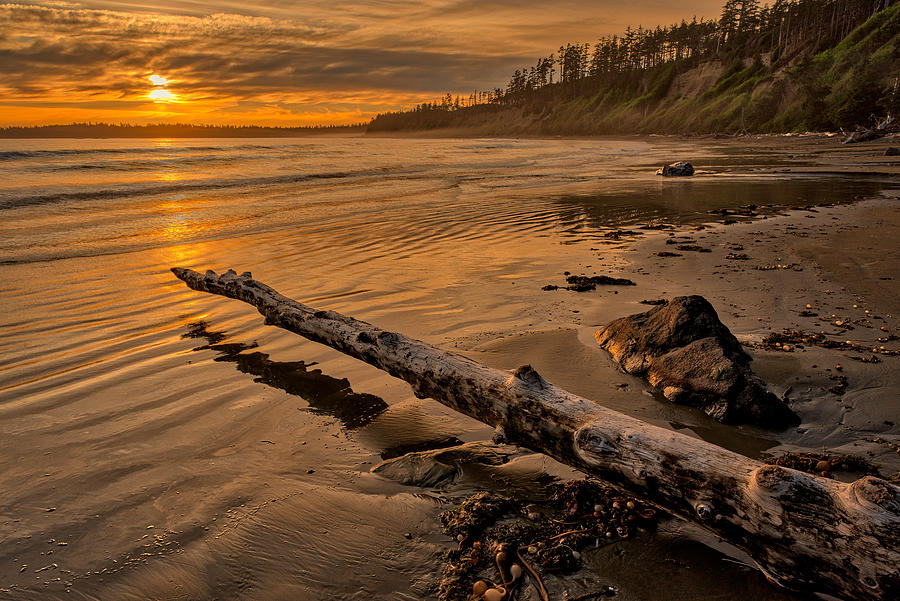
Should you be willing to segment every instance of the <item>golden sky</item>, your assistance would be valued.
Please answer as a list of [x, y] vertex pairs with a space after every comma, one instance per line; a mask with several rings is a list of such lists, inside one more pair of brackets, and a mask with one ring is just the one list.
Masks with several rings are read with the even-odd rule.
[[628, 25], [660, 26], [696, 16], [717, 17], [723, 0], [688, 0], [682, 4], [652, 0], [615, 1], [525, 0], [368, 0], [353, 2], [334, 0], [262, 0], [258, 2], [173, 0], [156, 3], [102, 1], [77, 3], [64, 1], [0, 3], [0, 126], [101, 121], [118, 123], [179, 122], [219, 124], [306, 125], [356, 123], [382, 112], [429, 101], [448, 91], [459, 95], [506, 85], [513, 70], [530, 65], [566, 42], [591, 42], [602, 36], [622, 32]]

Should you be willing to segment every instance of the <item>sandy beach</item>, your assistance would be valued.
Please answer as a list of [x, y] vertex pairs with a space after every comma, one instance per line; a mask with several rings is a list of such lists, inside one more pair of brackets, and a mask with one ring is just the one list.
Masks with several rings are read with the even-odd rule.
[[[167, 271], [171, 266], [247, 270], [285, 294], [321, 308], [334, 309], [507, 370], [531, 363], [548, 381], [614, 409], [760, 459], [792, 450], [860, 454], [881, 465], [885, 477], [900, 471], [900, 456], [888, 443], [900, 443], [897, 356], [878, 354], [879, 363], [857, 361], [873, 354], [800, 345], [786, 351], [760, 347], [763, 337], [788, 327], [885, 350], [898, 350], [900, 258], [900, 160], [882, 154], [896, 139], [849, 147], [825, 136], [721, 139], [648, 138], [621, 140], [317, 140], [317, 147], [138, 149], [135, 172], [109, 169], [110, 180], [97, 192], [78, 179], [66, 191], [44, 189], [45, 162], [34, 168], [29, 190], [5, 189], [1, 277], [12, 285], [0, 295], [5, 311], [0, 397], [3, 453], [0, 592], [12, 599], [270, 599], [275, 598], [432, 599], [445, 551], [456, 543], [441, 533], [438, 514], [478, 489], [539, 498], [543, 481], [578, 475], [541, 455], [523, 456], [502, 467], [469, 466], [449, 489], [402, 486], [368, 471], [394, 448], [454, 437], [464, 442], [490, 439], [492, 429], [413, 394], [405, 383], [329, 349], [263, 324], [258, 313], [239, 303], [190, 291]], [[639, 379], [622, 373], [594, 340], [595, 331], [614, 318], [650, 309], [639, 301], [702, 294], [752, 355], [754, 371], [803, 418], [799, 427], [780, 432], [720, 424], [699, 411], [671, 404]], [[656, 532], [586, 553], [586, 570], [547, 578], [556, 595], [583, 593], [599, 580], [617, 587], [619, 599], [801, 599], [774, 588], [736, 552], [682, 521], [668, 521]], [[562, 284], [566, 273], [628, 277], [637, 284], [580, 293], [541, 287]], [[694, 161], [699, 173], [685, 180], [656, 178], [655, 168], [679, 158]], [[229, 179], [206, 180], [211, 162], [227, 167]], [[108, 158], [90, 155], [91, 173], [106, 173]], [[842, 394], [830, 392], [839, 374], [847, 379]], [[262, 179], [263, 164], [277, 171], [277, 180]], [[312, 163], [329, 176], [308, 177]], [[676, 249], [691, 244], [711, 252]]]

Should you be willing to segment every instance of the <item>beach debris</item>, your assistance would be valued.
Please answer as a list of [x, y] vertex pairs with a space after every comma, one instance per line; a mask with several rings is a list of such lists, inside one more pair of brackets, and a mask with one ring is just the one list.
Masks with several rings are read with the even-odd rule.
[[[782, 332], [769, 334], [763, 338], [761, 344], [755, 346], [768, 350], [779, 350], [779, 346], [786, 344], [818, 346], [823, 348], [862, 353], [869, 353], [873, 355], [894, 356], [900, 355], [900, 349], [891, 349], [881, 346], [870, 346], [848, 340], [842, 341], [830, 338], [823, 333], [812, 333], [801, 330], [785, 328]], [[834, 324], [847, 328], [847, 324], [840, 320]], [[836, 365], [837, 370], [841, 368]]]
[[900, 156], [900, 148], [896, 147], [887, 147], [884, 153], [884, 156]]
[[629, 238], [633, 238], [638, 237], [643, 235], [642, 232], [631, 230], [622, 230], [614, 229], [603, 234], [604, 238], [618, 241], [624, 237]]
[[[755, 204], [747, 204], [749, 205], [744, 205], [736, 209], [723, 208], [711, 209], [706, 212], [709, 214], [714, 214], [724, 216], [742, 216], [751, 217], [758, 216], [757, 210], [759, 207]], [[770, 204], [765, 206], [771, 206]]]
[[594, 291], [598, 285], [611, 286], [632, 286], [637, 285], [632, 280], [624, 278], [616, 278], [608, 276], [598, 276], [572, 275], [566, 272], [566, 281], [568, 285], [564, 287], [551, 284], [543, 286], [542, 290], [548, 291], [557, 290], [561, 288], [572, 291], [579, 292]]
[[799, 423], [799, 418], [787, 405], [767, 390], [765, 383], [751, 372], [750, 359], [735, 337], [719, 319], [713, 307], [701, 296], [676, 297], [668, 303], [645, 312], [615, 320], [595, 334], [600, 345], [607, 350], [627, 373], [645, 376], [650, 384], [660, 390], [669, 401], [698, 407], [723, 424], [750, 423], [764, 427], [782, 429]]
[[668, 177], [675, 176], [690, 176], [694, 175], [695, 169], [691, 163], [683, 161], [679, 161], [663, 166], [657, 171], [657, 175], [660, 175]]
[[879, 138], [886, 135], [890, 130], [890, 126], [893, 125], [894, 120], [893, 116], [889, 116], [876, 123], [875, 127], [871, 128], [866, 128], [861, 126], [857, 126], [856, 130], [843, 140], [843, 144], [863, 142]]
[[730, 260], [749, 260], [750, 257], [744, 253], [728, 253], [725, 257], [725, 259]]
[[885, 135], [885, 132], [874, 129], [859, 127], [842, 141], [843, 144], [858, 143], [873, 140], [882, 136]]
[[864, 363], [868, 363], [873, 364], [881, 363], [881, 359], [876, 355], [873, 354], [868, 356], [863, 356], [855, 355], [848, 357], [852, 360]]
[[[583, 550], [613, 544], [637, 534], [655, 529], [658, 519], [656, 509], [640, 499], [620, 492], [592, 478], [551, 484], [547, 489], [547, 499], [540, 504], [543, 510], [540, 519], [534, 520], [527, 517], [531, 501], [506, 497], [482, 491], [467, 498], [457, 507], [443, 512], [440, 517], [444, 533], [459, 541], [458, 545], [446, 553], [439, 594], [441, 601], [489, 599], [489, 591], [503, 588], [509, 593], [515, 588], [524, 574], [528, 574], [542, 599], [550, 598], [540, 573], [571, 573], [581, 568]], [[491, 582], [495, 570], [498, 583]]]
[[786, 452], [788, 453], [765, 460], [767, 464], [785, 467], [830, 478], [834, 472], [840, 472], [861, 475], [867, 475], [882, 477], [879, 466], [862, 457], [849, 454], [835, 455], [824, 453], [805, 453]]
[[656, 253], [656, 256], [663, 257], [679, 257], [684, 256], [680, 253], [673, 252], [669, 251], [660, 251]]
[[660, 223], [652, 223], [643, 225], [638, 229], [649, 230], [657, 230], [657, 231], [661, 230], [674, 229], [675, 226], [670, 224]]
[[779, 264], [757, 265], [754, 269], [761, 271], [784, 270], [802, 271], [803, 269], [796, 263], [791, 263], [789, 264]]
[[697, 252], [706, 253], [711, 253], [713, 250], [694, 244], [680, 244], [676, 246], [676, 250]]
[[880, 437], [877, 437], [873, 439], [868, 439], [872, 442], [886, 446], [894, 450], [898, 454], [900, 454], [900, 443], [892, 441], [890, 441]]
[[442, 487], [453, 483], [463, 471], [461, 465], [475, 463], [486, 465], [501, 465], [528, 452], [514, 446], [493, 444], [486, 442], [476, 441], [446, 448], [410, 452], [384, 461], [371, 468], [371, 472], [379, 474], [387, 478], [404, 484], [432, 488]]
[[618, 278], [607, 276], [583, 276], [570, 275], [566, 277], [566, 281], [569, 285], [568, 290], [583, 291], [583, 289], [593, 290], [598, 285], [621, 286], [632, 286], [637, 285], [632, 280], [625, 278]]
[[612, 480], [620, 487], [705, 529], [746, 552], [761, 569], [785, 587], [868, 601], [883, 601], [900, 597], [896, 568], [900, 563], [900, 545], [895, 526], [900, 520], [900, 487], [870, 475], [848, 483], [762, 463], [699, 438], [646, 423], [554, 386], [526, 367], [513, 371], [490, 368], [461, 355], [331, 310], [319, 310], [285, 296], [263, 283], [230, 270], [220, 274], [175, 267], [171, 271], [195, 290], [241, 300], [255, 307], [269, 323], [338, 350], [406, 380], [419, 398], [429, 398], [493, 427], [502, 427], [512, 442], [539, 451], [582, 472]]
[[830, 380], [831, 380], [837, 383], [828, 389], [828, 391], [838, 396], [845, 394], [849, 386], [848, 379], [845, 375], [837, 374], [829, 376]]

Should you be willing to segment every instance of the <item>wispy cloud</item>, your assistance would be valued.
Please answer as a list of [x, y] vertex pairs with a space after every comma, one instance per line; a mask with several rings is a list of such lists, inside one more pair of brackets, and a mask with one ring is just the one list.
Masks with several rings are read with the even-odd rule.
[[[149, 6], [126, 2], [90, 2], [83, 5], [64, 2], [0, 4], [0, 122], [37, 122], [56, 117], [68, 105], [78, 116], [95, 107], [99, 115], [107, 115], [120, 106], [122, 120], [155, 120], [177, 116], [220, 121], [277, 114], [280, 120], [306, 121], [367, 118], [370, 114], [431, 98], [445, 90], [460, 93], [502, 85], [512, 70], [546, 54], [562, 41], [589, 40], [624, 27], [619, 21], [627, 16], [610, 1], [589, 3], [559, 0], [551, 7], [535, 1], [487, 0], [366, 1], [350, 2], [314, 0], [299, 2], [272, 0], [256, 5], [225, 1], [215, 3], [171, 0]], [[165, 76], [181, 105], [152, 103], [146, 98], [152, 86], [147, 77], [155, 73]], [[673, 21], [670, 9], [652, 20], [653, 24]], [[665, 4], [648, 0], [643, 3], [649, 8]], [[717, 6], [717, 2], [698, 2], [698, 6]]]

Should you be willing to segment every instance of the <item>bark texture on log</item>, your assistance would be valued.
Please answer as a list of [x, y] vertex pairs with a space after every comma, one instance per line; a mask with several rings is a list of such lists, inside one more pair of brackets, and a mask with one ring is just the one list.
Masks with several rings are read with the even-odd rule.
[[702, 526], [747, 552], [771, 580], [793, 589], [826, 593], [848, 599], [900, 599], [900, 488], [878, 478], [866, 477], [848, 484], [752, 460], [698, 439], [657, 427], [607, 409], [547, 382], [528, 365], [511, 372], [489, 368], [462, 356], [332, 311], [316, 310], [284, 296], [245, 273], [203, 274], [184, 268], [171, 270], [193, 289], [237, 299], [256, 306], [267, 322], [356, 357], [408, 382], [418, 397], [432, 399], [492, 426], [502, 427], [509, 441], [547, 455], [619, 486]]

